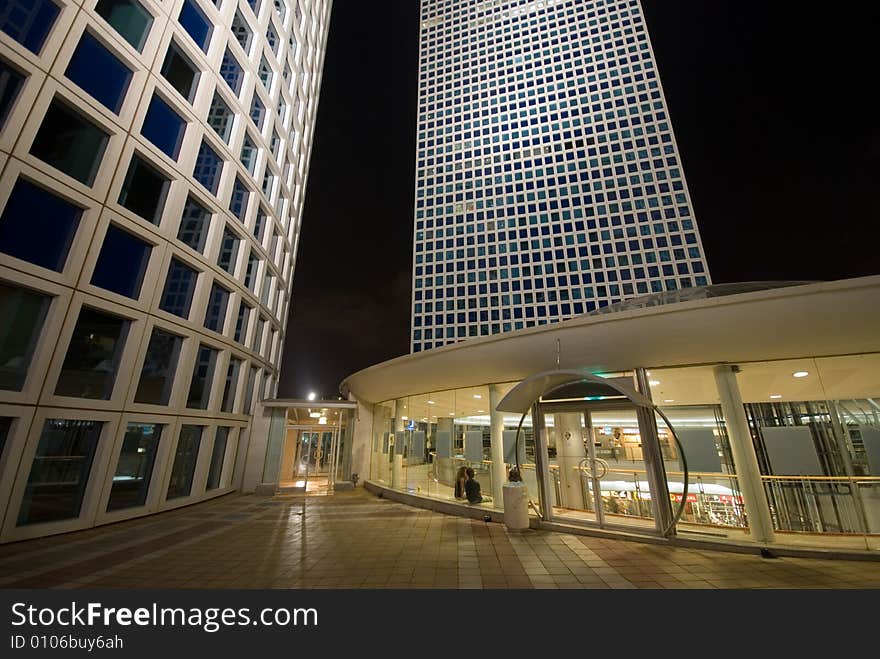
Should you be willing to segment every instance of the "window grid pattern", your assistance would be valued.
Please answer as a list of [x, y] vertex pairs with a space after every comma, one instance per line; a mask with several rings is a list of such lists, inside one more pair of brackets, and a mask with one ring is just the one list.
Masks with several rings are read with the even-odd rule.
[[[0, 147], [0, 214], [18, 212], [8, 201], [19, 180], [36, 186], [77, 215], [59, 257], [47, 265], [29, 257], [26, 269], [6, 270], [0, 284], [9, 289], [14, 313], [23, 314], [23, 292], [46, 301], [44, 314], [30, 313], [34, 351], [28, 364], [0, 394], [10, 419], [41, 412], [40, 391], [56, 397], [60, 374], [69, 372], [69, 346], [82, 308], [125, 320], [128, 330], [119, 340], [117, 376], [97, 398], [86, 396], [77, 412], [102, 421], [123, 412], [142, 424], [141, 414], [160, 414], [183, 419], [176, 426], [193, 425], [193, 410], [210, 400], [197, 425], [232, 427], [230, 442], [247, 423], [240, 403], [231, 408], [234, 383], [228, 372], [257, 374], [246, 379], [255, 391], [234, 390], [248, 401], [274, 395], [281, 352], [252, 338], [258, 318], [267, 337], [274, 330], [282, 343], [289, 294], [262, 301], [254, 281], [247, 288], [241, 255], [254, 255], [260, 279], [270, 272], [280, 293], [290, 285], [308, 167], [296, 167], [289, 178], [274, 180], [272, 205], [248, 204], [247, 195], [261, 188], [265, 159], [274, 159], [278, 168], [309, 161], [315, 114], [276, 111], [296, 107], [296, 96], [317, 101], [332, 0], [297, 0], [319, 25], [318, 37], [295, 53], [288, 44], [305, 42], [289, 10], [282, 19], [271, 4], [241, 3], [238, 11], [249, 32], [228, 29], [236, 13], [207, 0], [144, 4], [138, 0], [101, 0], [96, 4], [40, 2], [13, 2], [24, 11], [21, 26], [3, 22], [4, 39], [0, 45], [0, 76], [5, 84], [0, 111], [4, 139]], [[131, 240], [154, 246], [143, 250], [143, 285], [127, 288], [123, 295], [93, 281], [113, 283], [105, 272], [110, 252], [102, 252], [110, 218]], [[79, 84], [100, 84], [78, 74], [87, 59], [80, 44], [93, 38], [135, 75], [107, 91], [102, 87], [84, 88]], [[214, 388], [194, 409], [186, 406], [201, 345], [216, 351], [217, 377], [207, 383]], [[260, 210], [262, 230], [280, 232], [286, 269], [279, 269], [252, 233]], [[161, 183], [161, 194], [136, 196], [124, 182], [135, 161]], [[153, 396], [139, 391], [148, 351], [151, 369], [169, 362], [168, 379], [152, 377]], [[101, 512], [69, 520], [68, 530], [104, 522]], [[86, 156], [67, 160], [59, 144], [59, 123], [65, 139]], [[239, 160], [246, 130], [255, 163], [248, 172]], [[236, 254], [223, 249], [225, 225], [236, 226]], [[90, 472], [113, 477], [118, 456], [105, 455], [108, 463]], [[97, 378], [104, 365], [82, 362], [83, 377]], [[155, 331], [182, 338], [153, 345]], [[108, 443], [120, 442], [126, 428], [105, 423], [116, 434]], [[161, 434], [174, 453], [179, 432]], [[0, 349], [28, 355], [28, 346], [0, 345]], [[161, 99], [161, 112], [147, 113], [151, 99]], [[194, 484], [192, 498], [205, 498], [204, 484]], [[12, 434], [6, 443], [32, 441], [26, 434]], [[167, 493], [150, 492], [161, 509]], [[141, 505], [123, 513], [132, 516], [149, 512]], [[151, 197], [157, 212], [142, 213]], [[18, 467], [26, 480], [31, 464]], [[274, 82], [267, 92], [259, 76]], [[15, 537], [2, 530], [0, 543]], [[285, 135], [270, 146], [271, 135]], [[105, 492], [104, 483], [88, 491]], [[285, 66], [293, 73], [284, 81]], [[53, 85], [41, 84], [50, 75]]]
[[414, 228], [412, 351], [416, 352], [464, 340], [564, 320], [638, 295], [708, 285], [711, 281], [639, 0], [497, 0], [471, 3], [425, 0], [421, 6], [418, 134]]

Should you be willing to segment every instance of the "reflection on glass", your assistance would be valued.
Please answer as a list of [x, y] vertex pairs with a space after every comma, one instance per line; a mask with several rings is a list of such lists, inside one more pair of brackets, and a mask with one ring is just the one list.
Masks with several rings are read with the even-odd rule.
[[134, 402], [161, 405], [168, 405], [174, 381], [174, 376], [183, 339], [180, 337], [160, 329], [154, 328], [147, 350]]
[[189, 496], [191, 492], [192, 482], [197, 461], [201, 437], [204, 427], [192, 425], [183, 425], [180, 432], [166, 498], [169, 500]]
[[51, 300], [48, 296], [0, 283], [0, 315], [4, 320], [0, 330], [0, 390], [20, 391], [24, 384], [38, 338]]
[[212, 452], [212, 456], [207, 481], [206, 490], [217, 489], [220, 485], [220, 481], [222, 473], [225, 454], [230, 427], [218, 427], [217, 430]]
[[217, 356], [220, 351], [201, 345], [195, 363], [186, 407], [201, 409], [207, 409], [211, 393], [211, 387]]
[[75, 518], [79, 516], [95, 453], [103, 424], [97, 421], [49, 419], [44, 424], [23, 496], [17, 523], [23, 525]]
[[129, 423], [127, 428], [113, 480], [106, 511], [143, 506], [146, 502], [156, 455], [163, 427], [157, 424]]
[[55, 395], [107, 400], [111, 397], [119, 365], [125, 344], [130, 321], [87, 307], [82, 307], [65, 358], [55, 391]]

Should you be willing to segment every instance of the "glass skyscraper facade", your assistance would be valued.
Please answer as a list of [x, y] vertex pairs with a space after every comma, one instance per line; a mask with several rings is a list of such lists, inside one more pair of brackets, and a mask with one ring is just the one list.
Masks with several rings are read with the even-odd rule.
[[11, 0], [0, 5], [0, 326], [0, 539], [7, 541], [82, 528], [187, 504], [229, 491], [241, 471], [253, 402], [276, 394], [331, 7], [328, 0]]
[[712, 284], [639, 0], [487, 0], [483, 1], [421, 0], [421, 17], [411, 345], [413, 353], [465, 340], [567, 319], [632, 297]]

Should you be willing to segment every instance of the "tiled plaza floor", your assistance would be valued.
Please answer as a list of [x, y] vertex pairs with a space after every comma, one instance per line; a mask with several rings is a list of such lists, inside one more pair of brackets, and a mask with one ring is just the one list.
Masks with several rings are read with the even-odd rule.
[[270, 499], [236, 494], [176, 511], [66, 535], [0, 546], [0, 588], [588, 588], [687, 588], [880, 588], [880, 562], [787, 558], [763, 559], [757, 556], [670, 547], [533, 530], [510, 534], [502, 524], [465, 519], [417, 509], [376, 497], [360, 489], [328, 496], [277, 496]]

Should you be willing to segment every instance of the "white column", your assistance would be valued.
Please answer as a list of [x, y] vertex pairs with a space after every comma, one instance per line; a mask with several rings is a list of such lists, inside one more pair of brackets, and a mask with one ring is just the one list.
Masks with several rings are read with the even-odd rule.
[[357, 401], [358, 406], [349, 422], [355, 424], [351, 436], [352, 445], [351, 454], [351, 474], [358, 474], [358, 485], [362, 486], [365, 480], [369, 478], [375, 478], [376, 474], [371, 474], [370, 468], [372, 457], [371, 453], [373, 444], [373, 406], [365, 404], [357, 400], [353, 394], [349, 394], [349, 400]]
[[743, 496], [751, 534], [756, 542], [769, 543], [774, 541], [774, 531], [766, 495], [762, 484], [760, 470], [752, 441], [748, 423], [733, 366], [721, 365], [714, 368], [715, 378], [736, 469], [736, 476]]
[[396, 488], [405, 486], [403, 468], [403, 454], [398, 452], [401, 449], [396, 444], [402, 440], [402, 433], [405, 427], [405, 423], [402, 417], [406, 415], [405, 402], [398, 399], [395, 403], [394, 432], [393, 437], [392, 472], [391, 487]]
[[585, 509], [583, 488], [578, 468], [582, 460], [586, 457], [583, 432], [581, 425], [581, 414], [575, 413], [554, 414], [554, 429], [556, 448], [556, 459], [559, 470], [560, 482], [560, 506], [581, 510]]
[[489, 388], [491, 453], [492, 465], [492, 491], [494, 508], [503, 508], [503, 486], [506, 480], [506, 472], [504, 458], [503, 438], [504, 424], [503, 413], [497, 410], [497, 406], [503, 397], [501, 387], [493, 383]]

